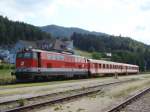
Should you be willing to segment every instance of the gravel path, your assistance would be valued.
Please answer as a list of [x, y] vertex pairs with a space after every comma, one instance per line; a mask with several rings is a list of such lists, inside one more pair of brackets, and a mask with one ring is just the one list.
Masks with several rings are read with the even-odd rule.
[[150, 112], [150, 92], [145, 95], [141, 97], [141, 98], [134, 102], [130, 105], [129, 105], [126, 107], [124, 107], [126, 108], [119, 112]]

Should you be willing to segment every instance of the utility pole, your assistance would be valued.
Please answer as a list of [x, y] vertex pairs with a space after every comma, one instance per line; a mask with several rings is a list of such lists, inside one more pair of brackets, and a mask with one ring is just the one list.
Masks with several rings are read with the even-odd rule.
[[146, 73], [147, 69], [147, 63], [144, 59], [144, 70]]

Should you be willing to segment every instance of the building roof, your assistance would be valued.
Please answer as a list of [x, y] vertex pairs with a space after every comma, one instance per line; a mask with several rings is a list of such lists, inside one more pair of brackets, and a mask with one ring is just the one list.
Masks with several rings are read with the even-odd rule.
[[73, 54], [74, 54], [73, 49], [73, 41], [62, 41], [58, 39], [54, 40], [56, 41], [52, 40], [48, 40], [49, 39], [45, 40], [41, 40], [33, 41], [19, 40], [15, 46], [18, 47], [29, 48], [36, 49], [40, 49], [50, 51], [55, 50], [53, 51], [63, 52], [67, 52]]
[[19, 43], [20, 43], [30, 48], [30, 47], [34, 48], [38, 48], [38, 47], [36, 43], [37, 42], [32, 41], [20, 40], [19, 39]]
[[54, 50], [65, 51], [72, 51], [73, 49], [73, 41], [62, 41], [57, 39], [54, 44], [53, 48]]

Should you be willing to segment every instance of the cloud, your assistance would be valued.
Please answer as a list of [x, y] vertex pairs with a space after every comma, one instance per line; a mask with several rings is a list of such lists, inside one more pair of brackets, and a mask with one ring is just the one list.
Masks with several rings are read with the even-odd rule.
[[150, 9], [150, 1], [148, 1], [144, 2], [142, 5], [141, 3], [140, 9], [144, 11], [149, 11]]
[[5, 15], [3, 16], [8, 16], [9, 18], [13, 20], [26, 21], [30, 23], [34, 22], [32, 20], [43, 18], [48, 18], [46, 17], [50, 16], [54, 14], [55, 7], [53, 6], [51, 6], [51, 2], [48, 1], [50, 0], [42, 0], [45, 2], [43, 2], [40, 0], [31, 0], [33, 1], [29, 0], [0, 0], [0, 14]]
[[136, 30], [139, 31], [145, 31], [147, 29], [145, 28], [147, 27], [138, 25], [137, 27], [136, 25]]

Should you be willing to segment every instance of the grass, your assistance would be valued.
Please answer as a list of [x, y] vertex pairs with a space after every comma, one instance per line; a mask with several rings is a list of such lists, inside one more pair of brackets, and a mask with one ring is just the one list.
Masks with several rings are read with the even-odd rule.
[[139, 90], [137, 89], [145, 87], [150, 86], [150, 80], [145, 80], [143, 81], [139, 81], [126, 84], [122, 85], [119, 87], [115, 88], [109, 92], [109, 96], [115, 98], [119, 98], [123, 96], [125, 96], [135, 90]]
[[76, 112], [82, 112], [86, 109], [79, 108], [79, 110], [78, 108]]
[[[39, 86], [51, 85], [64, 83], [79, 82], [85, 80], [91, 80], [89, 79], [84, 79], [80, 80], [74, 79], [70, 79], [68, 80], [62, 80], [56, 81], [42, 82], [34, 82], [20, 83], [8, 85], [0, 85], [0, 89], [4, 89], [2, 88], [6, 89], [9, 88], [7, 89], [16, 88], [24, 87]], [[103, 78], [99, 77], [98, 78], [94, 78], [92, 79], [98, 80], [102, 80], [107, 79], [105, 80], [110, 79], [111, 79], [111, 77], [107, 77]], [[7, 70], [7, 75], [10, 75], [8, 73], [10, 72], [8, 71]], [[3, 76], [2, 78], [4, 78]]]
[[7, 90], [9, 91], [1, 91], [0, 93], [0, 97], [5, 96], [18, 94], [25, 94], [29, 92], [27, 91], [21, 91], [15, 90], [11, 91]]
[[20, 99], [16, 102], [20, 105], [18, 106], [24, 106], [26, 101], [25, 99]]
[[54, 111], [63, 110], [63, 109], [62, 105], [58, 104], [60, 105], [55, 105]]
[[13, 64], [1, 63], [0, 62], [0, 67], [1, 71], [3, 69], [14, 69], [15, 67], [15, 65]]
[[13, 77], [11, 75], [11, 70], [9, 69], [3, 69], [1, 70], [0, 71], [0, 79], [7, 78]]
[[[13, 84], [9, 85], [0, 85], [0, 89], [5, 88], [6, 89], [7, 88], [11, 89], [9, 88], [17, 88], [24, 87], [37, 86], [43, 86], [48, 85], [59, 84], [63, 83], [76, 82], [80, 80], [61, 80], [63, 81], [58, 81], [44, 82], [32, 82], [28, 83], [30, 82], [25, 83], [21, 83], [15, 84], [11, 85]], [[83, 78], [83, 80], [84, 80], [84, 79]], [[85, 80], [86, 80], [86, 79], [85, 78]]]
[[12, 74], [11, 73], [12, 69], [15, 69], [15, 65], [14, 64], [0, 63], [0, 85], [5, 84], [14, 83], [15, 81], [15, 77], [10, 75]]
[[7, 84], [15, 82], [15, 77], [13, 76], [11, 76], [11, 71], [13, 70], [9, 69], [0, 69], [0, 85], [3, 84]]
[[75, 51], [78, 55], [88, 57], [86, 58], [91, 58], [92, 57], [92, 53], [86, 51], [82, 51], [77, 49]]

